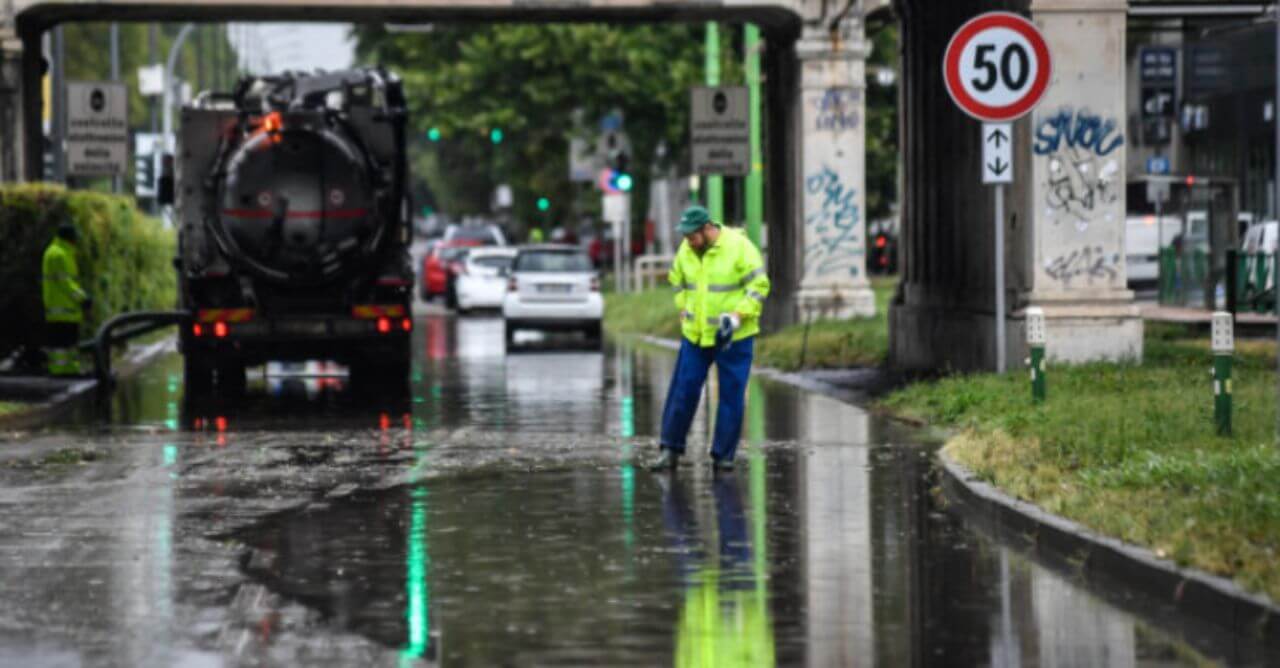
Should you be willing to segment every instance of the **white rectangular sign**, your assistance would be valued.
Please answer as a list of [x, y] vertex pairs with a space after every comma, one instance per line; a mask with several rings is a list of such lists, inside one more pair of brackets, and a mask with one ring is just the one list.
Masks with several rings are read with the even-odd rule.
[[982, 159], [983, 184], [1008, 184], [1013, 182], [1014, 171], [1012, 161], [1012, 132], [1010, 123], [983, 123], [982, 128], [983, 152]]
[[92, 82], [67, 82], [66, 113], [66, 144], [67, 176], [125, 175], [128, 165], [129, 127], [127, 117], [128, 91], [124, 83]]
[[630, 199], [629, 195], [623, 193], [603, 194], [603, 209], [602, 218], [609, 222], [616, 223], [620, 223], [626, 220], [629, 214]]
[[695, 87], [691, 89], [691, 121], [692, 171], [697, 174], [741, 176], [750, 173], [750, 144], [749, 93], [746, 86], [724, 87]]

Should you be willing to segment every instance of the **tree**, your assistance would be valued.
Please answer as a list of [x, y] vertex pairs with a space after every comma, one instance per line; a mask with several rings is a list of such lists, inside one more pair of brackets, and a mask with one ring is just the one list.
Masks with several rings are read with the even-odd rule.
[[[889, 215], [897, 198], [898, 147], [897, 90], [896, 85], [882, 86], [869, 82], [866, 109], [866, 192], [868, 220], [875, 220]], [[895, 69], [898, 61], [898, 29], [894, 23], [877, 30], [872, 36], [873, 48], [869, 64]]]
[[[702, 26], [683, 24], [625, 25], [583, 24], [441, 25], [427, 33], [390, 34], [381, 25], [356, 28], [357, 55], [364, 61], [385, 65], [403, 76], [411, 114], [415, 178], [428, 180], [436, 208], [454, 213], [487, 212], [491, 189], [499, 182], [511, 183], [515, 196], [514, 210], [518, 220], [565, 219], [582, 213], [574, 207], [579, 192], [567, 178], [569, 139], [592, 129], [575, 127], [575, 113], [592, 124], [612, 110], [622, 110], [632, 147], [631, 170], [636, 177], [634, 210], [645, 211], [649, 174], [658, 162], [656, 148], [663, 142], [668, 148], [664, 163], [687, 161], [688, 89], [702, 80]], [[548, 215], [536, 210], [537, 198], [546, 196], [552, 204]], [[502, 144], [492, 144], [488, 133], [500, 127], [504, 135]], [[426, 139], [431, 127], [440, 130], [439, 142]], [[740, 69], [726, 63], [726, 80]]]

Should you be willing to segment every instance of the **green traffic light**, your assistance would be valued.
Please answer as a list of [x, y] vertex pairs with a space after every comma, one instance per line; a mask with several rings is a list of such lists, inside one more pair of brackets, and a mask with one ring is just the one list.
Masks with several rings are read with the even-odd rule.
[[499, 128], [493, 128], [490, 133], [490, 139], [493, 144], [498, 144], [502, 142], [504, 137], [503, 131]]
[[631, 191], [633, 184], [633, 179], [628, 173], [620, 173], [616, 176], [615, 183], [615, 187], [622, 192], [627, 192]]
[[433, 142], [438, 142], [441, 138], [441, 132], [437, 127], [433, 127], [429, 129], [427, 135], [429, 140]]
[[550, 207], [550, 203], [547, 197], [540, 197], [537, 201], [536, 205], [539, 211], [548, 211]]

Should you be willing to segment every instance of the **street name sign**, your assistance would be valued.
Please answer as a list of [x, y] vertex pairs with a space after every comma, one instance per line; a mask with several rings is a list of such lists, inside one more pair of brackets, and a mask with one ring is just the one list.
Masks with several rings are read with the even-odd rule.
[[980, 121], [997, 123], [1015, 120], [1033, 109], [1046, 92], [1052, 77], [1052, 63], [1047, 43], [1038, 28], [1030, 21], [1018, 15], [1005, 12], [988, 12], [968, 21], [952, 37], [945, 52], [943, 63], [945, 85], [950, 96], [965, 113]]
[[694, 87], [691, 91], [691, 127], [692, 169], [695, 174], [712, 175], [746, 176], [750, 171], [749, 92], [746, 86], [724, 87]]
[[1013, 182], [1012, 145], [1011, 123], [984, 123], [982, 127], [983, 149], [982, 168], [983, 184], [1007, 184]]
[[127, 116], [128, 91], [125, 84], [102, 82], [67, 82], [66, 141], [67, 176], [123, 176], [128, 168], [129, 130]]

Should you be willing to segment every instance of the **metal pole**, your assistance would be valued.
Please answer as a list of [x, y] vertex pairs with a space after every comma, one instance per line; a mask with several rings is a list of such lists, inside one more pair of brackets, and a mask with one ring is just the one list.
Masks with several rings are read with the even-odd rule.
[[[1273, 20], [1275, 27], [1275, 42], [1276, 46], [1274, 79], [1275, 85], [1272, 117], [1275, 135], [1275, 153], [1273, 157], [1273, 169], [1274, 207], [1273, 214], [1280, 220], [1280, 2], [1273, 6]], [[1276, 308], [1277, 322], [1276, 336], [1279, 351], [1280, 349], [1280, 249], [1275, 254], [1273, 269], [1274, 282], [1273, 299]], [[1277, 355], [1277, 420], [1276, 439], [1280, 444], [1280, 355]]]
[[759, 30], [756, 25], [749, 23], [744, 26], [744, 49], [746, 53], [746, 77], [749, 94], [749, 120], [750, 168], [745, 182], [746, 200], [745, 207], [747, 235], [757, 247], [761, 247], [761, 229], [763, 214], [763, 176], [762, 169], [760, 89], [760, 55]]
[[995, 275], [996, 349], [997, 372], [1003, 374], [1006, 370], [1006, 329], [1004, 234], [1003, 224], [1004, 216], [1004, 184], [997, 184], [995, 188]]
[[182, 27], [170, 48], [165, 65], [163, 81], [164, 85], [162, 100], [163, 135], [162, 139], [166, 153], [171, 153], [174, 149], [174, 144], [172, 140], [173, 124], [172, 108], [173, 104], [173, 72], [178, 56], [185, 41], [194, 28], [194, 23], [186, 23]]
[[[110, 24], [110, 78], [112, 82], [116, 82], [120, 81], [120, 32], [118, 23], [114, 22]], [[116, 175], [112, 177], [112, 191], [115, 193], [121, 193], [123, 186], [123, 180], [121, 175]]]
[[67, 104], [64, 60], [65, 52], [63, 26], [56, 26], [53, 31], [52, 42], [53, 64], [51, 71], [51, 93], [53, 112], [51, 123], [53, 139], [52, 143], [53, 159], [53, 182], [66, 183], [66, 171], [65, 140], [66, 128], [65, 121]]
[[[705, 58], [704, 65], [706, 86], [718, 86], [720, 82], [720, 42], [718, 34], [718, 24], [714, 22], [707, 22], [705, 38]], [[723, 190], [723, 181], [721, 175], [711, 175], [706, 178], [706, 207], [712, 220], [718, 223], [724, 223]]]
[[621, 221], [616, 220], [611, 221], [614, 231], [614, 289], [616, 293], [621, 294], [625, 293], [625, 285], [622, 274], [622, 238]]

